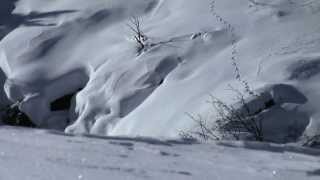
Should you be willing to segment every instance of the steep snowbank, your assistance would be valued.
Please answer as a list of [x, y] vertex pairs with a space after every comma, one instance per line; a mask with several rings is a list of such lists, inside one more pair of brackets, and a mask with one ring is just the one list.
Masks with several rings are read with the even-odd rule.
[[[207, 0], [196, 1], [172, 0], [109, 0], [105, 1], [95, 0], [90, 1], [82, 0], [59, 1], [21, 0], [10, 17], [20, 21], [14, 21], [18, 27], [8, 34], [0, 43], [0, 65], [8, 78], [5, 84], [6, 95], [13, 101], [21, 101], [20, 108], [40, 127], [62, 129], [66, 127], [66, 132], [117, 135], [134, 135], [176, 137], [180, 130], [191, 128], [194, 122], [187, 117], [185, 113], [201, 114], [205, 116], [212, 116], [211, 106], [206, 103], [210, 93], [228, 102], [233, 102], [233, 95], [226, 89], [229, 83], [237, 88], [239, 86], [234, 77], [234, 71], [230, 60], [236, 44], [236, 58], [242, 74], [255, 89], [278, 84], [289, 84], [292, 90], [300, 92], [306, 99], [306, 103], [293, 105], [289, 102], [284, 102], [266, 115], [271, 128], [280, 127], [271, 133], [280, 131], [286, 135], [286, 130], [297, 124], [304, 129], [308, 123], [308, 133], [316, 133], [320, 130], [318, 83], [320, 69], [319, 64], [320, 55], [318, 51], [320, 46], [320, 2], [313, 0], [257, 0], [253, 2], [246, 0], [217, 0], [213, 12], [210, 6], [211, 2]], [[148, 42], [154, 44], [139, 55], [136, 51], [136, 46], [132, 33], [126, 25], [132, 15], [141, 17], [143, 31], [149, 38]], [[71, 106], [59, 111], [52, 111], [52, 103], [67, 95], [76, 93], [76, 97], [69, 99]], [[279, 94], [286, 96], [287, 91]], [[233, 25], [224, 24], [224, 20]], [[235, 29], [234, 34], [229, 31]]]

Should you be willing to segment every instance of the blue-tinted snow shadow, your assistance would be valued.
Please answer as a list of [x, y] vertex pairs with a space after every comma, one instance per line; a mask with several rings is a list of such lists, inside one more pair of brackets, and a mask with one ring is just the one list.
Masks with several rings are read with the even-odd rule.
[[[10, 102], [5, 94], [4, 88], [0, 88], [0, 106], [1, 108], [7, 106], [9, 103], [10, 105]], [[7, 78], [5, 74], [1, 68], [0, 69], [0, 87], [4, 87], [5, 82]]]
[[1, 0], [0, 13], [0, 40], [4, 37], [14, 29], [22, 25], [25, 26], [54, 26], [57, 24], [53, 23], [47, 23], [42, 19], [47, 18], [52, 18], [57, 17], [64, 14], [73, 13], [77, 11], [75, 10], [63, 10], [59, 11], [41, 12], [37, 12], [35, 11], [28, 14], [22, 14], [12, 13], [15, 8], [15, 4], [17, 0]]
[[144, 143], [154, 145], [168, 146], [179, 145], [187, 145], [198, 144], [198, 142], [193, 140], [164, 140], [148, 137], [131, 137], [111, 136], [104, 136], [89, 134], [73, 134], [65, 133], [60, 131], [52, 130], [44, 130], [45, 133], [49, 133], [50, 134], [63, 136], [74, 137], [80, 137], [98, 139], [102, 140], [121, 141], [126, 141]]
[[310, 176], [320, 176], [320, 169], [315, 169], [317, 170], [309, 171], [308, 170], [307, 175]]
[[220, 141], [222, 142], [217, 142], [217, 145], [225, 146], [229, 147], [238, 148], [243, 148], [251, 150], [265, 151], [279, 153], [291, 152], [294, 153], [305, 154], [315, 156], [320, 156], [320, 150], [318, 149], [303, 147], [297, 145], [285, 144], [278, 144], [261, 142], [249, 141], [239, 141], [237, 142], [233, 141], [227, 142], [229, 141]]
[[42, 20], [45, 18], [57, 17], [64, 14], [77, 12], [75, 11], [77, 10], [64, 10], [60, 11], [42, 12], [32, 12], [26, 15], [22, 14], [10, 14], [12, 13], [6, 14], [1, 14], [0, 19], [0, 25], [2, 26], [6, 26], [12, 28], [13, 28], [17, 27], [21, 25], [28, 26], [54, 26], [57, 24], [53, 23], [46, 23]]

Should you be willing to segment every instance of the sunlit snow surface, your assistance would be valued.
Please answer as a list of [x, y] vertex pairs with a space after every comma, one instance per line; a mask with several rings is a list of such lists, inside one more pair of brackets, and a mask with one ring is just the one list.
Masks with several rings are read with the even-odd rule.
[[[320, 176], [320, 150], [301, 148], [294, 144], [279, 145], [250, 142], [213, 142], [209, 144], [161, 140], [140, 137], [176, 138], [180, 131], [191, 129], [195, 123], [186, 114], [199, 114], [213, 122], [215, 115], [207, 101], [211, 94], [228, 103], [234, 103], [234, 94], [228, 90], [228, 85], [239, 88], [231, 62], [232, 52], [237, 52], [235, 56], [242, 75], [254, 89], [265, 94], [258, 99], [248, 99], [248, 105], [258, 110], [269, 100], [273, 100], [274, 106], [263, 112], [266, 139], [278, 142], [285, 142], [289, 131], [294, 127], [308, 135], [320, 133], [320, 96], [319, 92], [320, 64], [320, 0], [216, 0], [214, 11], [210, 0], [20, 0], [0, 0], [0, 85], [5, 88], [0, 91], [0, 107], [19, 101], [21, 110], [27, 114], [37, 126], [61, 131], [16, 128], [0, 126], [0, 180], [58, 180], [153, 179], [204, 179], [227, 180], [233, 179], [254, 180], [318, 180]], [[148, 37], [149, 46], [142, 52], [137, 52], [137, 48], [128, 24], [132, 16], [140, 17], [143, 31]], [[70, 108], [62, 109], [55, 104], [65, 97], [69, 97]], [[73, 135], [82, 133], [103, 135]], [[62, 134], [63, 130], [73, 134]]]
[[233, 179], [256, 180], [318, 180], [320, 176], [320, 150], [304, 149], [292, 146], [281, 146], [277, 145], [239, 142], [225, 142], [210, 144], [192, 144], [185, 142], [163, 141], [144, 138], [111, 138], [107, 137], [101, 138], [70, 136], [48, 131], [39, 130], [17, 129], [2, 127], [0, 131], [0, 180], [16, 180], [20, 179], [27, 180], [96, 180], [115, 179], [119, 180], [130, 179], [179, 179], [183, 180], [192, 179], [211, 179], [228, 180]]
[[[232, 103], [234, 96], [227, 90], [229, 83], [238, 89], [239, 85], [235, 80], [233, 68], [231, 64], [232, 42], [236, 42], [237, 60], [242, 76], [247, 79], [253, 89], [257, 89], [271, 85], [288, 84], [291, 90], [299, 91], [306, 99], [304, 103], [286, 107], [279, 106], [269, 113], [272, 124], [277, 127], [279, 123], [283, 129], [292, 127], [294, 123], [303, 124], [309, 134], [315, 133], [319, 130], [320, 102], [319, 90], [320, 7], [320, 2], [316, 0], [259, 0], [252, 4], [247, 0], [217, 0], [213, 12], [210, 8], [211, 1], [207, 0], [129, 0], [58, 0], [54, 1], [32, 0], [16, 1], [16, 9], [11, 5], [1, 18], [1, 33], [11, 32], [0, 41], [0, 66], [6, 76], [5, 89], [6, 95], [13, 101], [21, 101], [20, 109], [26, 113], [39, 127], [59, 129], [72, 133], [88, 133], [104, 135], [137, 135], [159, 137], [176, 137], [180, 130], [190, 129], [194, 123], [185, 113], [200, 114], [206, 117], [214, 116], [210, 105], [206, 103], [210, 94]], [[152, 44], [141, 53], [137, 52], [132, 33], [127, 25], [131, 16], [140, 17], [144, 33], [149, 37], [148, 43]], [[73, 93], [78, 93], [71, 101], [71, 108], [63, 111], [53, 111], [49, 108], [55, 100]], [[230, 28], [235, 28], [234, 35], [230, 32]], [[226, 20], [231, 26], [224, 23]]]

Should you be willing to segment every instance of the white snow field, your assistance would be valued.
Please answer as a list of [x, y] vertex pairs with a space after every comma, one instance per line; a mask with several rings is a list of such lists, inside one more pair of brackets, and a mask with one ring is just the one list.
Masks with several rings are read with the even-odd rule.
[[[229, 103], [234, 103], [234, 93], [227, 90], [229, 85], [240, 88], [236, 80], [231, 58], [235, 57], [242, 75], [254, 90], [261, 89], [277, 102], [274, 107], [267, 109], [265, 113], [266, 134], [273, 141], [284, 142], [290, 127], [297, 127], [299, 132], [311, 135], [319, 132], [320, 126], [319, 85], [320, 59], [319, 55], [320, 41], [320, 2], [316, 0], [216, 0], [213, 8], [210, 0], [192, 0], [187, 2], [183, 0], [59, 0], [52, 1], [34, 0], [24, 0], [16, 1], [4, 0], [7, 10], [2, 12], [1, 25], [3, 36], [0, 45], [0, 65], [5, 75], [5, 93], [12, 102], [20, 102], [20, 107], [38, 127], [63, 130], [70, 133], [87, 133], [105, 135], [148, 136], [157, 137], [177, 137], [180, 131], [194, 127], [194, 121], [187, 117], [186, 113], [199, 114], [205, 117], [214, 117], [211, 106], [206, 102], [211, 94]], [[131, 16], [139, 17], [141, 21], [141, 28], [147, 37], [146, 46], [142, 52], [138, 52], [133, 33], [128, 26]], [[71, 105], [61, 107], [58, 102], [67, 101]]]
[[[29, 129], [0, 126], [0, 180], [56, 180], [143, 179], [205, 179], [228, 180], [232, 179], [255, 180], [318, 180], [320, 176], [320, 150], [299, 147], [305, 137], [320, 134], [320, 0], [215, 0], [213, 4], [211, 0], [0, 0], [0, 79], [0, 96], [0, 116], [6, 113], [3, 108], [13, 104], [17, 105], [39, 129]], [[208, 102], [211, 94], [229, 104], [237, 106], [240, 111], [245, 107], [239, 106], [234, 92], [228, 90], [229, 85], [241, 90], [242, 86], [237, 80], [233, 61], [237, 64], [242, 78], [249, 82], [250, 88], [261, 95], [244, 99], [253, 113], [258, 112], [262, 117], [264, 139], [279, 144], [238, 141], [221, 141], [204, 144], [167, 139], [177, 139], [181, 131], [193, 130], [195, 123], [187, 114], [200, 115], [209, 122], [215, 122], [216, 113]], [[140, 49], [129, 26], [131, 17], [139, 17], [141, 24], [141, 29], [146, 37], [144, 49]], [[6, 123], [0, 120], [0, 125]]]
[[98, 138], [92, 138], [76, 136], [64, 136], [58, 133], [41, 130], [18, 129], [4, 127], [0, 129], [0, 180], [100, 180], [151, 179], [176, 180], [199, 179], [204, 180], [208, 179], [227, 180], [233, 179], [254, 180], [318, 180], [320, 175], [320, 150], [305, 149], [287, 145], [263, 144], [251, 142], [224, 142], [209, 144], [191, 144], [174, 141], [163, 141], [143, 138], [139, 139], [102, 137]]

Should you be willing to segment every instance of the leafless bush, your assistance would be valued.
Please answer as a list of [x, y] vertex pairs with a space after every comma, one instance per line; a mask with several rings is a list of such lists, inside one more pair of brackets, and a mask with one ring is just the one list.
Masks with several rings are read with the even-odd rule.
[[133, 16], [130, 20], [130, 21], [127, 25], [133, 33], [134, 38], [138, 46], [138, 52], [141, 52], [146, 46], [146, 42], [148, 38], [142, 30], [141, 19], [139, 17]]
[[260, 113], [263, 111], [252, 112], [249, 106], [245, 99], [245, 94], [241, 93], [240, 91], [234, 90], [237, 93], [236, 98], [239, 103], [237, 106], [228, 104], [213, 96], [211, 96], [211, 100], [207, 102], [212, 106], [216, 113], [216, 118], [214, 122], [208, 123], [205, 118], [200, 115], [195, 116], [189, 115], [190, 118], [196, 123], [196, 127], [194, 130], [187, 132], [183, 132], [180, 134], [182, 138], [189, 138], [200, 139], [205, 141], [212, 140], [247, 140], [264, 141], [262, 117]]
[[237, 92], [237, 100], [239, 101], [240, 107], [234, 107], [233, 105], [229, 105], [218, 99], [214, 97], [212, 97], [211, 103], [215, 109], [218, 115], [216, 121], [217, 126], [219, 132], [223, 135], [221, 136], [226, 139], [232, 138], [236, 140], [245, 139], [253, 139], [257, 141], [264, 141], [262, 118], [261, 114], [260, 116], [261, 111], [253, 112], [244, 98], [244, 94]]
[[190, 118], [195, 122], [197, 127], [196, 126], [195, 130], [185, 131], [180, 131], [180, 134], [179, 134], [182, 139], [193, 139], [206, 141], [211, 140], [217, 141], [215, 140], [221, 140], [221, 138], [219, 134], [218, 133], [218, 127], [214, 125], [209, 125], [205, 119], [200, 115], [195, 116], [191, 114], [187, 114], [189, 118]]

